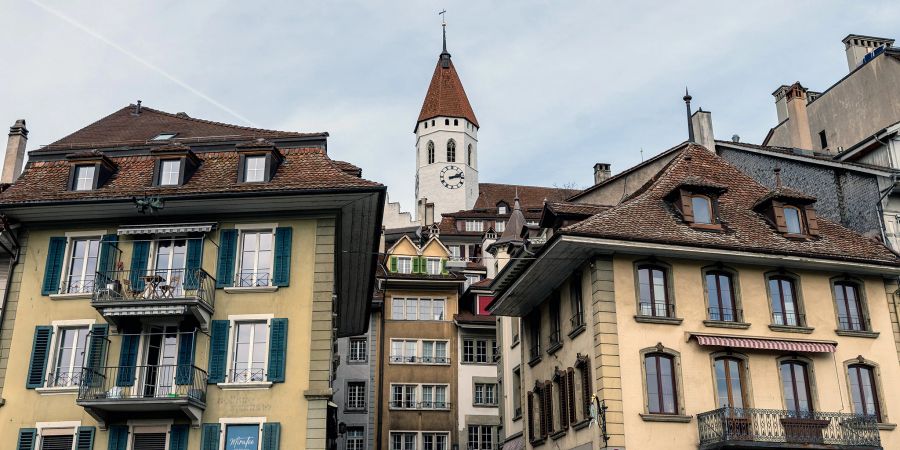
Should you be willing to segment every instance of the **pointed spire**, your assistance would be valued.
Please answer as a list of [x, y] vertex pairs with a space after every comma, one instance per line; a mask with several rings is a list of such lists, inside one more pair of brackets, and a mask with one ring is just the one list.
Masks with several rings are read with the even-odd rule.
[[683, 99], [686, 105], [687, 118], [687, 122], [689, 134], [689, 142], [694, 142], [695, 138], [691, 121], [691, 108], [690, 103], [692, 99], [688, 91], [688, 89], [686, 86], [685, 93]]
[[446, 55], [450, 56], [447, 50], [446, 27], [446, 21], [445, 19], [446, 9], [445, 9], [438, 13], [442, 19], [443, 40], [442, 55]]
[[443, 46], [430, 84], [417, 121], [416, 130], [423, 121], [439, 117], [458, 118], [467, 120], [478, 129], [480, 127], [470, 103], [466, 95], [461, 82], [447, 50], [446, 37], [446, 23], [444, 19], [445, 10], [438, 13], [442, 16], [443, 38]]

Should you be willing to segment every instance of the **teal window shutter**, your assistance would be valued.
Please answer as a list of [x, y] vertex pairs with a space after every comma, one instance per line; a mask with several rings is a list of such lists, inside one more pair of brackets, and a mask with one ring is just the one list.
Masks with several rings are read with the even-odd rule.
[[33, 428], [23, 428], [19, 430], [18, 440], [16, 450], [34, 450], [37, 437], [37, 429]]
[[234, 285], [234, 279], [235, 271], [234, 269], [237, 246], [237, 230], [233, 229], [224, 229], [220, 231], [219, 240], [219, 247], [216, 277], [216, 287], [220, 288]]
[[268, 381], [273, 382], [285, 382], [286, 345], [288, 318], [273, 318], [270, 324], [268, 372]]
[[108, 450], [127, 450], [129, 429], [127, 425], [109, 425], [108, 442]]
[[268, 422], [263, 424], [261, 444], [261, 450], [279, 450], [280, 444], [280, 423], [274, 422]]
[[196, 290], [199, 286], [200, 279], [198, 273], [201, 268], [203, 246], [205, 238], [192, 238], [187, 240], [187, 246], [185, 266], [184, 283], [184, 288], [188, 290]]
[[169, 446], [169, 450], [188, 450], [189, 425], [183, 424], [172, 425], [170, 429]]
[[227, 356], [230, 322], [227, 320], [213, 320], [211, 324], [209, 357], [208, 372], [208, 383], [220, 383], [225, 381], [225, 376], [227, 364]]
[[147, 273], [148, 263], [150, 251], [150, 242], [146, 240], [133, 241], [133, 252], [131, 261], [130, 274], [129, 278], [132, 290], [138, 292], [144, 289], [144, 277]]
[[26, 388], [31, 389], [43, 387], [47, 364], [53, 328], [50, 326], [36, 326], [31, 357], [26, 382]]
[[216, 423], [203, 423], [201, 429], [201, 443], [200, 450], [219, 450], [219, 444], [220, 424]]
[[42, 295], [49, 295], [59, 293], [62, 269], [67, 241], [67, 237], [50, 237], [49, 244], [42, 288]]
[[92, 426], [82, 426], [77, 429], [75, 450], [93, 450], [94, 446], [94, 440], [96, 428]]
[[288, 286], [290, 281], [291, 261], [292, 239], [292, 227], [277, 227], [275, 234], [274, 273], [273, 278], [273, 286]]
[[117, 245], [118, 243], [118, 236], [115, 234], [107, 234], [101, 238], [99, 255], [96, 270], [100, 275], [98, 282], [104, 284], [108, 281], [117, 278], [109, 272], [116, 270], [116, 263], [118, 258], [119, 252]]
[[177, 362], [175, 382], [178, 385], [191, 385], [193, 381], [194, 349], [194, 333], [180, 333], [180, 340], [177, 355]]
[[106, 359], [106, 354], [108, 339], [107, 339], [109, 328], [108, 324], [96, 324], [91, 326], [90, 339], [84, 367], [84, 373], [82, 378], [82, 382], [89, 386], [96, 386], [103, 382], [104, 376], [103, 369]]
[[135, 377], [135, 367], [137, 362], [138, 350], [140, 339], [140, 334], [125, 334], [122, 339], [119, 362], [119, 368], [116, 382], [116, 386], [125, 387], [134, 385]]

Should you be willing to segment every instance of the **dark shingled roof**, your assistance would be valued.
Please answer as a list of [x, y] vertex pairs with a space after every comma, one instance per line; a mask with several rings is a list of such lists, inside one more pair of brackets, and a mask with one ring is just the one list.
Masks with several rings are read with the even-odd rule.
[[[864, 237], [822, 217], [818, 218], [819, 236], [804, 240], [790, 239], [777, 232], [764, 216], [752, 209], [759, 200], [771, 194], [770, 190], [705, 148], [694, 145], [685, 145], [671, 162], [633, 196], [619, 204], [586, 220], [560, 230], [564, 234], [741, 251], [843, 260], [875, 264], [895, 265], [900, 263], [900, 257], [882, 244]], [[684, 223], [664, 198], [687, 178], [692, 176], [701, 178], [717, 185], [726, 186], [727, 190], [718, 199], [718, 213], [724, 224], [724, 232], [714, 232], [695, 229]]]
[[476, 126], [480, 127], [474, 113], [452, 61], [447, 54], [448, 67], [443, 67], [439, 58], [419, 115], [417, 123], [439, 116], [464, 118]]

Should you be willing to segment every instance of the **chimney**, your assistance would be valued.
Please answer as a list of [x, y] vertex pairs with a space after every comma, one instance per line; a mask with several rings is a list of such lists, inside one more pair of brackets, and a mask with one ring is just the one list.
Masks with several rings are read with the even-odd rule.
[[701, 108], [691, 116], [691, 127], [693, 131], [694, 138], [694, 142], [703, 146], [710, 151], [715, 152], [715, 140], [713, 130], [711, 115], [710, 111], [703, 111]]
[[610, 178], [611, 176], [611, 165], [607, 163], [598, 163], [594, 165], [594, 184], [598, 184]]
[[24, 159], [26, 147], [28, 131], [26, 127], [24, 119], [18, 119], [10, 129], [6, 151], [2, 171], [2, 175], [0, 175], [0, 183], [13, 183], [20, 173]]
[[787, 92], [791, 87], [787, 85], [782, 85], [771, 94], [775, 97], [776, 109], [778, 123], [782, 122], [788, 118], [787, 102], [786, 97]]
[[848, 67], [849, 71], [853, 71], [865, 61], [865, 56], [880, 47], [891, 48], [895, 40], [862, 35], [850, 34], [842, 40], [845, 46]]
[[812, 141], [810, 131], [809, 120], [807, 112], [807, 89], [802, 86], [799, 82], [795, 82], [787, 91], [785, 95], [788, 114], [790, 120], [789, 124], [790, 140], [791, 146], [799, 149], [812, 150]]

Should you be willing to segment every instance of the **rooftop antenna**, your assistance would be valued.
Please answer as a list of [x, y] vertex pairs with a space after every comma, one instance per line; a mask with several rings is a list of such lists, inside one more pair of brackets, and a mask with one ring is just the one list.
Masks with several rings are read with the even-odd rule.
[[640, 151], [640, 155], [642, 163], [644, 160], [643, 152], [643, 148], [641, 146]]
[[691, 108], [690, 103], [692, 98], [689, 93], [686, 86], [685, 93], [683, 99], [686, 105], [687, 118], [687, 122], [689, 134], [689, 142], [694, 142], [694, 134], [691, 122]]

